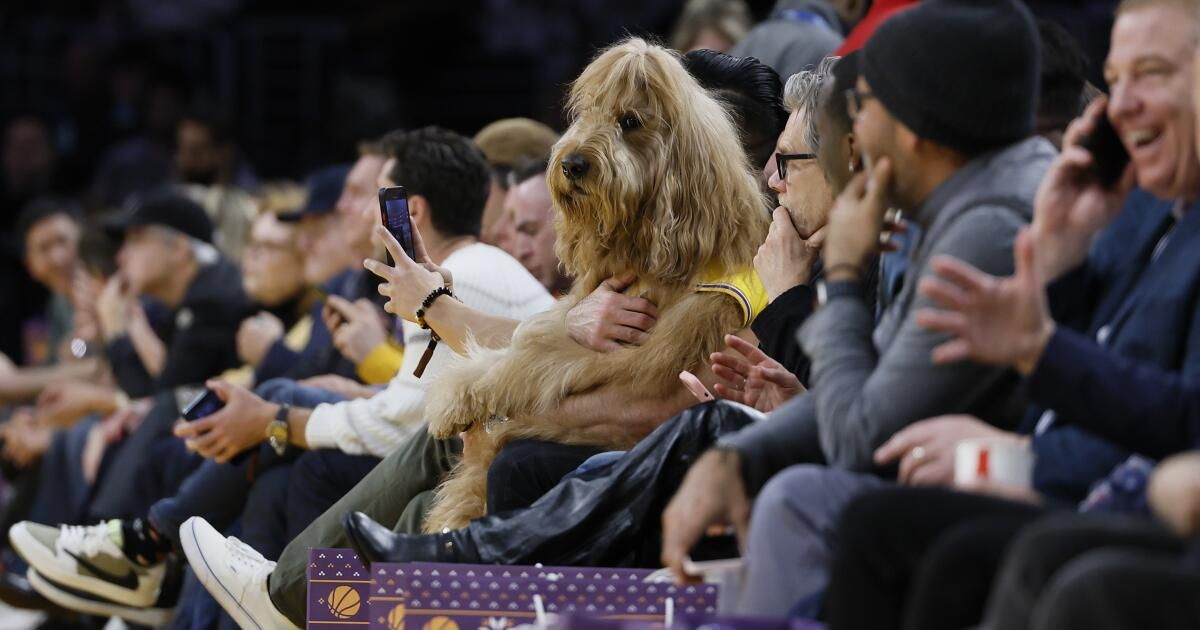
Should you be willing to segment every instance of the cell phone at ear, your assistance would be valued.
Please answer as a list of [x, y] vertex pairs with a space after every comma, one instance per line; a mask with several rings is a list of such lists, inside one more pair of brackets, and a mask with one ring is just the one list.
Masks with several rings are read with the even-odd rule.
[[[407, 256], [415, 261], [411, 221], [408, 204], [408, 198], [406, 190], [403, 186], [384, 187], [379, 190], [379, 200], [382, 222], [384, 226], [399, 243]], [[389, 251], [388, 258], [389, 265], [395, 265]]]
[[225, 404], [212, 389], [206, 388], [202, 392], [190, 401], [183, 409], [181, 414], [184, 419], [190, 422], [202, 419], [218, 411], [223, 408]]
[[1103, 187], [1111, 188], [1120, 180], [1130, 161], [1130, 156], [1119, 135], [1106, 114], [1100, 114], [1092, 134], [1083, 138], [1080, 144], [1093, 155], [1093, 169], [1098, 180]]

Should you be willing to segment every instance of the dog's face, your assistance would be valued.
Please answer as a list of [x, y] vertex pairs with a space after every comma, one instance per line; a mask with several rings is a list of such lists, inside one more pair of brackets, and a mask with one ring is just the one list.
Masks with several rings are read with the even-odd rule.
[[[548, 171], [548, 183], [555, 203], [558, 232], [558, 255], [570, 274], [578, 278], [593, 278], [632, 270], [659, 283], [686, 282], [716, 257], [728, 262], [719, 248], [730, 247], [741, 255], [743, 248], [727, 241], [743, 239], [747, 227], [763, 221], [761, 199], [733, 127], [721, 106], [690, 76], [673, 53], [632, 38], [601, 53], [573, 84], [569, 102], [572, 124], [554, 148]], [[748, 251], [751, 258], [761, 239]]]

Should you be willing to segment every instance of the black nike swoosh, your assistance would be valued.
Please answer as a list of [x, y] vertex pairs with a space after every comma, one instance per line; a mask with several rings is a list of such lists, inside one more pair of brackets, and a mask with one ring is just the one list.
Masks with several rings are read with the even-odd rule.
[[139, 584], [139, 580], [134, 571], [130, 570], [120, 577], [98, 567], [84, 558], [69, 551], [65, 552], [77, 561], [81, 565], [96, 576], [106, 581], [130, 590], [136, 590]]

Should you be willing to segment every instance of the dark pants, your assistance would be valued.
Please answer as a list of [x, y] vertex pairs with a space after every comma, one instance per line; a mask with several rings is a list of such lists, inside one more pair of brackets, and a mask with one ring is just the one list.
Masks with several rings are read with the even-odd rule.
[[996, 582], [983, 627], [992, 630], [1043, 628], [1054, 630], [1144, 628], [1165, 629], [1200, 628], [1200, 572], [1183, 562], [1184, 543], [1147, 518], [1128, 516], [1063, 514], [1045, 518], [1025, 529], [1013, 543]]
[[277, 559], [283, 548], [290, 539], [286, 537], [287, 525], [287, 508], [288, 490], [294, 462], [283, 465], [274, 466], [257, 477], [250, 490], [242, 515], [239, 538], [248, 545], [270, 560]]
[[334, 450], [322, 449], [305, 453], [294, 463], [287, 492], [285, 542], [290, 541], [350, 491], [380, 463], [381, 459], [370, 455], [353, 455]]
[[49, 448], [39, 463], [40, 471], [35, 477], [37, 481], [37, 490], [32, 502], [28, 518], [35, 522], [52, 525], [81, 523], [86, 513], [86, 504], [90, 488], [83, 475], [81, 458], [88, 434], [97, 421], [93, 418], [82, 421], [71, 428], [54, 434]]
[[139, 426], [119, 443], [110, 447], [106, 452], [84, 521], [94, 521], [113, 518], [131, 518], [144, 515], [149, 507], [160, 498], [174, 494], [183, 482], [202, 462], [203, 458], [187, 451], [173, 435], [173, 426], [179, 417], [178, 403], [174, 391], [169, 390], [155, 395], [154, 403]]
[[270, 597], [277, 609], [299, 626], [305, 624], [306, 594], [306, 574], [309, 548], [343, 548], [351, 546], [343, 525], [346, 514], [352, 511], [361, 511], [380, 523], [394, 523], [397, 530], [407, 533], [419, 532], [422, 519], [432, 501], [433, 491], [449, 472], [461, 453], [462, 446], [459, 440], [433, 440], [423, 426], [409, 441], [386, 457], [358, 484], [316, 519], [287, 545], [268, 581]]
[[508, 444], [499, 452], [488, 471], [487, 498], [488, 512], [493, 514], [529, 507], [590, 457], [603, 451], [594, 447], [565, 445], [550, 442], [530, 440], [519, 440]]
[[277, 466], [266, 472], [256, 480], [242, 515], [242, 540], [268, 558], [274, 560], [278, 558], [288, 543], [357, 484], [380, 462], [379, 458], [367, 455], [351, 455], [334, 450], [306, 451], [287, 466]]
[[[182, 485], [175, 495], [157, 501], [149, 510], [150, 521], [160, 533], [175, 541], [182, 522], [193, 516], [202, 516], [220, 531], [229, 527], [243, 511], [255, 478], [266, 473], [270, 469], [290, 462], [297, 454], [290, 452], [281, 457], [267, 444], [263, 443], [254, 457], [248, 457], [237, 463], [222, 464], [207, 459]], [[300, 408], [312, 408], [320, 404], [340, 401], [342, 397], [327, 391], [303, 386], [287, 379], [273, 379], [262, 384], [256, 390], [259, 396], [268, 401], [287, 404]]]
[[1047, 513], [1043, 508], [981, 496], [938, 489], [914, 488], [886, 488], [856, 498], [846, 508], [837, 529], [838, 534], [826, 606], [832, 628], [911, 628], [925, 630], [968, 627], [978, 623], [1004, 549], [1021, 528]]

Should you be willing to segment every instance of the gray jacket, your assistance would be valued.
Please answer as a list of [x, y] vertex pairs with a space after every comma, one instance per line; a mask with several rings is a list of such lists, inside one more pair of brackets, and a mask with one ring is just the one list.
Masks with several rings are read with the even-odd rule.
[[970, 363], [939, 367], [932, 364], [929, 353], [947, 337], [923, 330], [910, 315], [930, 302], [914, 290], [933, 256], [949, 254], [995, 276], [1011, 275], [1013, 268], [1012, 246], [1017, 231], [1030, 219], [1036, 189], [1057, 152], [1042, 138], [1031, 138], [972, 160], [939, 187], [909, 217], [921, 227], [922, 239], [912, 250], [903, 289], [876, 325], [873, 314], [862, 300], [851, 297], [835, 299], [819, 309], [798, 332], [798, 340], [812, 359], [812, 389], [769, 415], [768, 419], [723, 439], [720, 444], [737, 449], [743, 457], [747, 488], [754, 493], [772, 474], [794, 463], [822, 463], [864, 473], [874, 470], [873, 451], [903, 427], [925, 418], [952, 413], [969, 413], [996, 424], [1014, 426], [1024, 408], [1015, 374], [1008, 370]]

